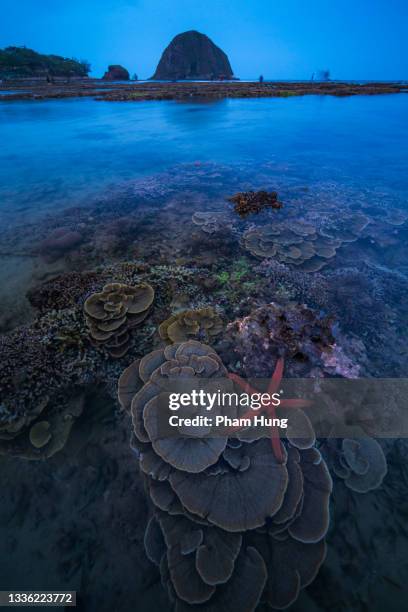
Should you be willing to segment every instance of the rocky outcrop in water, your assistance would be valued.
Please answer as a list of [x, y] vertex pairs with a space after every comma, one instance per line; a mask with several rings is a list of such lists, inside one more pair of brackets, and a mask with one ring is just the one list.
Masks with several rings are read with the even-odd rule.
[[164, 51], [152, 79], [157, 80], [192, 79], [202, 79], [209, 80], [222, 78], [227, 79], [233, 78], [233, 72], [228, 58], [226, 54], [210, 40], [207, 36], [196, 31], [189, 31], [180, 34], [175, 37]]
[[108, 71], [103, 75], [103, 80], [116, 81], [125, 81], [130, 79], [129, 72], [123, 67], [119, 65], [108, 65]]

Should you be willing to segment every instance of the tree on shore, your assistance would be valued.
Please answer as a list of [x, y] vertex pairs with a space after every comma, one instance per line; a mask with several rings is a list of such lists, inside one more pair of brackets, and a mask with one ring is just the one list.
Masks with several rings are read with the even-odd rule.
[[66, 76], [86, 77], [90, 71], [91, 67], [89, 63], [85, 60], [79, 60], [72, 58], [67, 58], [56, 55], [44, 55], [26, 47], [14, 47], [10, 46], [0, 50], [0, 78], [36, 77], [49, 75], [53, 77]]

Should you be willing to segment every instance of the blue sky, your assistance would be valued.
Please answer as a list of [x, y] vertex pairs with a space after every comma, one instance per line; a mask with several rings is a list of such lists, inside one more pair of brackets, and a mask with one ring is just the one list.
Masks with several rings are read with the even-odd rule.
[[45, 53], [54, 53], [87, 60], [92, 64], [93, 75], [100, 77], [108, 64], [120, 63], [143, 79], [152, 75], [162, 52], [173, 36], [185, 30], [196, 29], [206, 34], [228, 54], [235, 74], [241, 78], [257, 77], [261, 73], [267, 78], [310, 78], [313, 71], [329, 68], [334, 79], [408, 79], [408, 0], [81, 0], [1, 0], [0, 47], [11, 45], [25, 45]]

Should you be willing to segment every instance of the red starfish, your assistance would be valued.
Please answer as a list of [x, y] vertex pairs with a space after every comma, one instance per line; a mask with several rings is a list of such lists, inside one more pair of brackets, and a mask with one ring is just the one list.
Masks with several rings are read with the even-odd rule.
[[[284, 358], [279, 358], [269, 384], [267, 392], [271, 396], [278, 391], [282, 378], [284, 367]], [[274, 455], [279, 463], [283, 463], [283, 456], [279, 433], [276, 426], [271, 426], [271, 432], [270, 436]], [[242, 388], [246, 394], [252, 395], [261, 392], [255, 389], [246, 381], [236, 374], [229, 373], [228, 377]], [[281, 399], [279, 407], [291, 407], [300, 408], [310, 406], [311, 402], [309, 400], [297, 399]], [[260, 412], [265, 412], [270, 418], [276, 418], [276, 406], [271, 403], [261, 407]], [[252, 418], [255, 416], [253, 408], [250, 411], [244, 414], [242, 418]], [[233, 428], [234, 430], [243, 428]]]

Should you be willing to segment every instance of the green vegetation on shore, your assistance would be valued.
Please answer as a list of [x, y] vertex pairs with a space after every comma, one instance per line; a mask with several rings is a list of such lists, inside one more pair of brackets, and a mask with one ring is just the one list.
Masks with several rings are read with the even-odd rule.
[[86, 77], [90, 69], [89, 63], [83, 60], [80, 61], [55, 55], [44, 55], [25, 47], [7, 47], [4, 49], [0, 50], [0, 78], [30, 77], [49, 76], [56, 77], [60, 76], [64, 77]]

